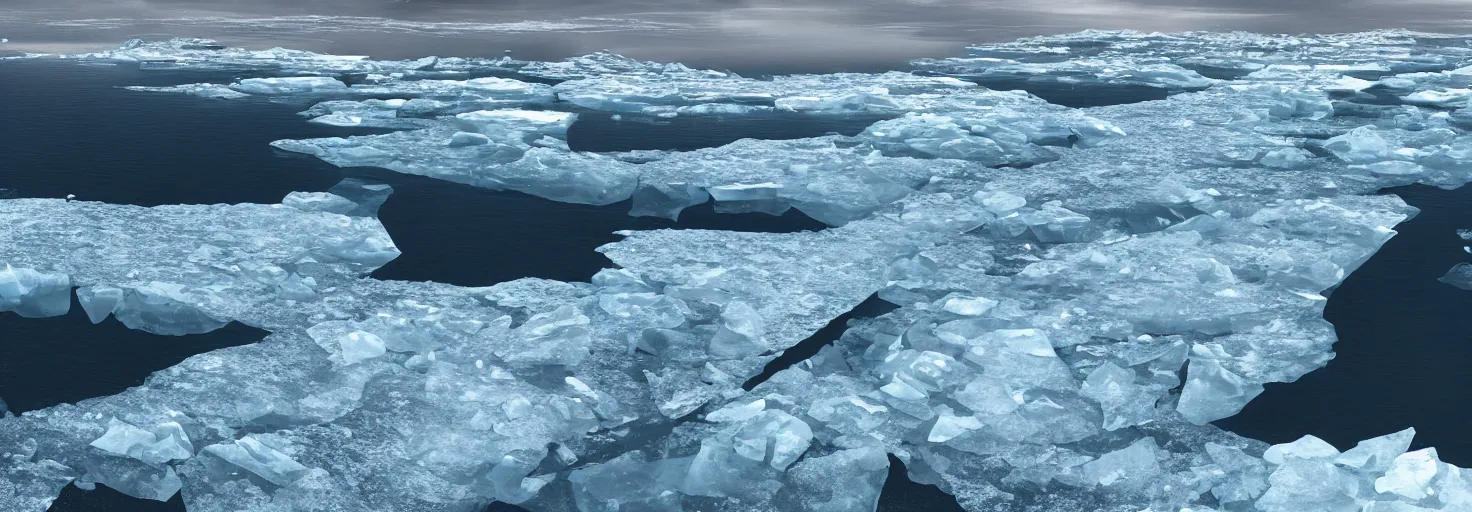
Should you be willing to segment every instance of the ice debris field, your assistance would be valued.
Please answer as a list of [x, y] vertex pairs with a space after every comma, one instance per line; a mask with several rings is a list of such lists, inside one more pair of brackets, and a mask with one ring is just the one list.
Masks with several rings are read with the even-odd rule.
[[[568, 202], [606, 204], [632, 199], [632, 214], [676, 218], [684, 208], [714, 200], [719, 211], [781, 213], [793, 207], [831, 227], [817, 232], [638, 231], [600, 249], [614, 264], [587, 283], [524, 279], [478, 288], [365, 278], [399, 253], [375, 215], [389, 188], [350, 180], [327, 192], [294, 192], [279, 203], [142, 207], [45, 199], [0, 199], [0, 310], [36, 317], [64, 314], [73, 292], [94, 322], [112, 315], [131, 328], [167, 335], [208, 332], [234, 320], [273, 333], [259, 343], [199, 354], [123, 393], [0, 418], [0, 510], [44, 511], [64, 486], [102, 484], [136, 497], [164, 500], [180, 492], [190, 511], [466, 511], [500, 500], [535, 511], [874, 511], [892, 453], [915, 481], [936, 484], [969, 511], [1472, 511], [1472, 474], [1439, 460], [1434, 447], [1408, 452], [1415, 431], [1388, 432], [1343, 452], [1313, 436], [1273, 447], [1214, 428], [1273, 382], [1291, 382], [1333, 358], [1334, 329], [1322, 318], [1325, 296], [1417, 212], [1381, 188], [1417, 183], [1453, 188], [1472, 180], [1472, 50], [1468, 38], [1397, 31], [1298, 37], [1226, 33], [1155, 34], [1093, 31], [970, 48], [966, 57], [915, 61], [912, 72], [779, 76], [761, 79], [600, 54], [553, 62], [460, 58], [384, 61], [292, 51], [227, 48], [208, 40], [131, 41], [116, 50], [61, 58], [148, 68], [240, 70], [268, 77], [147, 89], [239, 101], [297, 101], [312, 123], [394, 129], [384, 134], [273, 143], [342, 166], [369, 166]], [[740, 142], [692, 151], [576, 152], [565, 137], [578, 115], [615, 114], [631, 124], [685, 116], [773, 115], [888, 117], [856, 135]], [[1146, 88], [1166, 99], [1076, 110], [988, 83]], [[754, 378], [778, 355], [874, 294], [899, 309], [852, 323], [834, 344], [765, 380]], [[1472, 283], [1463, 268], [1447, 280]]]

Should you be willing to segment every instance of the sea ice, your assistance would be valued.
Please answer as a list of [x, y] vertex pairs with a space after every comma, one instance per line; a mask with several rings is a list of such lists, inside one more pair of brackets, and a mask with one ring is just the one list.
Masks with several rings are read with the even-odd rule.
[[329, 77], [283, 77], [281, 78], [248, 78], [231, 85], [231, 89], [246, 94], [268, 96], [339, 93], [347, 88], [347, 84], [337, 79]]
[[1055, 81], [1071, 84], [1097, 85], [1102, 84], [1126, 84], [1176, 90], [1198, 90], [1210, 86], [1214, 81], [1192, 70], [1166, 62], [1140, 62], [1078, 59], [1059, 62], [1031, 63], [988, 57], [973, 58], [921, 59], [912, 63], [916, 69], [933, 73], [976, 80], [985, 83], [993, 81], [1004, 82], [1008, 80]]
[[157, 92], [183, 94], [212, 99], [222, 99], [229, 100], [247, 98], [252, 95], [231, 88], [227, 85], [204, 83], [197, 84], [186, 84], [174, 86], [153, 87], [147, 86], [130, 86], [125, 89], [143, 92]]
[[[189, 510], [466, 510], [499, 500], [537, 511], [873, 511], [893, 455], [917, 482], [936, 485], [968, 510], [1261, 510], [1464, 510], [1472, 506], [1472, 480], [1429, 449], [1408, 452], [1415, 431], [1390, 433], [1344, 451], [1312, 437], [1271, 447], [1210, 425], [1241, 410], [1267, 383], [1289, 383], [1330, 360], [1335, 330], [1323, 319], [1324, 295], [1368, 259], [1415, 210], [1381, 188], [1414, 183], [1454, 188], [1472, 180], [1472, 123], [1451, 112], [1469, 86], [1466, 38], [1391, 31], [1324, 36], [1090, 31], [973, 47], [965, 58], [916, 62], [917, 73], [794, 75], [763, 80], [600, 53], [550, 64], [494, 59], [373, 60], [277, 49], [254, 52], [198, 40], [138, 41], [81, 59], [183, 68], [255, 70], [266, 76], [231, 85], [250, 94], [322, 101], [303, 113], [322, 124], [396, 129], [381, 135], [276, 142], [275, 146], [346, 166], [366, 165], [581, 204], [632, 202], [633, 214], [670, 217], [713, 198], [718, 211], [781, 213], [792, 207], [832, 227], [816, 232], [633, 231], [599, 250], [614, 264], [585, 283], [524, 279], [477, 288], [363, 278], [398, 254], [375, 214], [389, 190], [361, 182], [288, 195], [281, 204], [138, 207], [31, 199], [0, 200], [0, 308], [40, 317], [65, 313], [72, 285], [93, 322], [114, 314], [128, 326], [166, 334], [201, 333], [233, 320], [273, 331], [260, 343], [199, 354], [123, 393], [0, 419], [0, 508], [41, 511], [67, 483], [107, 485], [134, 496], [163, 500], [181, 490]], [[692, 151], [573, 152], [566, 134], [590, 110], [641, 116], [884, 115], [858, 135], [740, 142]], [[958, 77], [982, 82], [1152, 88], [1173, 92], [1167, 99], [1081, 109], [1054, 106], [1025, 93], [994, 91]], [[848, 324], [840, 339], [803, 362], [754, 380], [781, 354], [874, 294], [898, 309]], [[176, 88], [189, 94], [218, 90], [198, 83]], [[1443, 280], [1466, 284], [1461, 265]]]
[[0, 218], [17, 228], [0, 232], [0, 260], [12, 264], [0, 273], [0, 305], [27, 315], [48, 316], [63, 314], [69, 309], [71, 286], [79, 286], [78, 298], [93, 322], [112, 314], [128, 326], [161, 334], [186, 334], [212, 331], [235, 319], [266, 328], [306, 312], [262, 307], [275, 301], [277, 287], [295, 272], [299, 277], [290, 285], [300, 291], [302, 275], [310, 278], [327, 288], [380, 266], [399, 254], [377, 219], [320, 211], [320, 205], [295, 194], [285, 201], [306, 209], [277, 205], [222, 205], [135, 207], [62, 200], [22, 199], [0, 201]]

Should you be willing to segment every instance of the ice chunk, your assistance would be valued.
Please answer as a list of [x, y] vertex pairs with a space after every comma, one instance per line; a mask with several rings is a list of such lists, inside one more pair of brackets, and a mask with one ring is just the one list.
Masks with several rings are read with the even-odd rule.
[[1389, 469], [1395, 458], [1406, 452], [1416, 432], [1412, 427], [1402, 431], [1359, 442], [1355, 447], [1345, 452], [1334, 459], [1335, 464], [1360, 470], [1369, 473], [1382, 473]]
[[1403, 177], [1419, 175], [1426, 172], [1428, 170], [1422, 166], [1412, 162], [1400, 161], [1387, 161], [1383, 162], [1378, 162], [1358, 167], [1376, 175], [1388, 177]]
[[271, 96], [309, 94], [340, 93], [347, 90], [347, 85], [337, 79], [329, 77], [283, 77], [279, 78], [248, 78], [231, 85], [231, 89], [246, 94]]
[[1409, 104], [1446, 108], [1455, 108], [1468, 106], [1468, 102], [1472, 97], [1472, 90], [1466, 89], [1447, 89], [1445, 90], [1430, 90], [1420, 91], [1401, 97], [1401, 100]]
[[36, 318], [65, 315], [70, 309], [71, 279], [66, 274], [46, 273], [28, 268], [16, 268], [7, 263], [4, 269], [0, 271], [0, 312], [12, 311], [24, 317]]
[[600, 295], [599, 305], [602, 310], [616, 317], [647, 319], [649, 327], [666, 328], [677, 328], [686, 321], [685, 311], [686, 307], [683, 301], [652, 293], [616, 293]]
[[177, 422], [162, 422], [151, 430], [146, 430], [112, 417], [109, 421], [107, 432], [101, 437], [91, 442], [90, 445], [108, 452], [133, 458], [151, 464], [159, 464], [174, 460], [188, 459], [193, 456], [193, 447], [187, 435]]
[[[321, 139], [276, 141], [272, 145], [284, 150], [311, 154], [339, 166], [377, 166], [404, 173], [428, 176], [487, 188], [517, 190], [561, 201], [594, 204], [607, 204], [627, 199], [638, 184], [633, 165], [603, 155], [572, 153], [559, 146], [550, 147], [542, 141], [542, 136], [561, 144], [554, 136], [562, 136], [570, 117], [527, 116], [492, 112], [467, 113], [458, 118], [426, 129], [377, 135]], [[487, 137], [485, 144], [478, 144], [480, 138], [457, 134], [468, 133], [460, 128], [476, 131]]]
[[247, 98], [250, 94], [234, 90], [225, 85], [206, 83], [186, 84], [174, 86], [155, 87], [143, 86], [129, 86], [124, 89], [143, 92], [157, 92], [183, 94], [205, 98], [229, 100]]
[[946, 300], [942, 308], [948, 312], [964, 316], [979, 316], [983, 315], [997, 305], [998, 301], [982, 297], [972, 297], [956, 296]]
[[504, 110], [482, 110], [455, 115], [456, 124], [464, 128], [489, 135], [493, 135], [505, 131], [533, 131], [565, 139], [567, 129], [577, 118], [577, 114], [562, 112], [508, 109]]
[[358, 205], [345, 198], [327, 192], [291, 192], [282, 200], [282, 204], [306, 211], [317, 211], [341, 214], [346, 214], [356, 209]]
[[212, 456], [218, 461], [210, 467], [215, 471], [227, 475], [237, 474], [241, 471], [275, 485], [283, 486], [288, 485], [305, 475], [309, 469], [276, 448], [267, 445], [248, 435], [232, 442], [209, 445], [201, 451]]
[[1234, 415], [1251, 400], [1263, 391], [1262, 386], [1248, 382], [1216, 361], [1204, 358], [1191, 359], [1186, 380], [1177, 409], [1182, 416], [1194, 423], [1203, 424]]
[[467, 132], [457, 132], [452, 135], [448, 144], [451, 147], [462, 147], [487, 145], [491, 143], [491, 139], [484, 134]]
[[1092, 221], [1088, 217], [1066, 209], [1056, 202], [1051, 202], [1043, 205], [1042, 209], [1024, 214], [1024, 220], [1038, 240], [1043, 243], [1063, 243], [1083, 241], [1092, 235]]
[[980, 191], [973, 195], [973, 200], [978, 202], [989, 211], [994, 214], [1001, 215], [1018, 210], [1027, 205], [1026, 199], [1004, 191], [989, 192], [985, 191]]
[[76, 292], [79, 302], [87, 314], [92, 323], [96, 324], [102, 322], [115, 311], [125, 296], [125, 292], [120, 287], [104, 286], [91, 286], [78, 288]]
[[950, 58], [946, 59], [922, 59], [911, 62], [916, 68], [934, 73], [964, 77], [985, 81], [1023, 78], [1028, 79], [1090, 84], [1123, 84], [1175, 89], [1198, 89], [1206, 87], [1215, 82], [1191, 70], [1169, 63], [1142, 63], [1131, 59], [1107, 60], [1076, 60], [1042, 63], [1024, 63], [1006, 59], [984, 58]]
[[1075, 384], [1066, 367], [1058, 358], [1046, 332], [1034, 329], [1003, 329], [985, 333], [967, 341], [969, 347], [963, 358], [986, 369], [986, 375], [1045, 389], [1075, 389]]
[[1347, 493], [1353, 491], [1356, 485], [1353, 479], [1331, 463], [1321, 460], [1290, 458], [1275, 469], [1269, 478], [1270, 487], [1256, 502], [1256, 508], [1264, 512], [1289, 512], [1309, 509], [1324, 510], [1352, 510], [1358, 506], [1357, 501]]
[[1308, 165], [1309, 161], [1314, 155], [1310, 152], [1300, 148], [1293, 147], [1291, 148], [1280, 148], [1271, 150], [1264, 154], [1259, 161], [1263, 165], [1276, 168], [1293, 169], [1305, 167]]
[[536, 465], [545, 454], [545, 450], [538, 453], [529, 450], [525, 452], [508, 454], [502, 457], [500, 461], [491, 468], [488, 476], [494, 486], [496, 499], [505, 503], [520, 504], [532, 498], [552, 479], [552, 475], [529, 477], [528, 473], [536, 469]]
[[[948, 414], [940, 414], [925, 440], [932, 443], [943, 443], [962, 436], [969, 432], [981, 429], [985, 426], [979, 419], [973, 416], [956, 416]], [[916, 398], [921, 397], [917, 393]]]
[[386, 351], [383, 340], [371, 333], [363, 331], [353, 331], [338, 339], [344, 364], [353, 364], [383, 355]]
[[1080, 390], [1080, 394], [1099, 402], [1104, 412], [1104, 422], [1103, 427], [1107, 430], [1115, 430], [1125, 427], [1150, 422], [1155, 418], [1154, 404], [1140, 398], [1149, 394], [1136, 383], [1136, 374], [1132, 370], [1121, 368], [1111, 362], [1105, 362], [1088, 375]]
[[884, 452], [876, 447], [865, 447], [838, 451], [829, 455], [804, 458], [788, 470], [793, 485], [800, 490], [796, 495], [802, 510], [813, 512], [838, 512], [875, 510], [888, 472], [889, 462]]
[[877, 122], [860, 134], [859, 138], [870, 141], [886, 154], [975, 161], [989, 166], [1025, 166], [1056, 160], [1059, 155], [1040, 146], [1093, 145], [1105, 139], [1120, 136], [1123, 132], [1106, 122], [1089, 117], [1059, 113], [1043, 113], [1033, 118], [1007, 113], [990, 112], [973, 115], [959, 113], [952, 115], [926, 112], [910, 114], [902, 118]]
[[763, 398], [743, 405], [734, 404], [706, 415], [706, 421], [719, 422], [744, 421], [758, 414], [766, 408], [766, 402]]
[[765, 474], [767, 468], [784, 471], [809, 449], [813, 439], [813, 432], [805, 422], [783, 411], [767, 409], [739, 423], [731, 425], [716, 436], [703, 441], [699, 452], [693, 459], [682, 484], [684, 491], [691, 494], [710, 496], [741, 495], [752, 491], [739, 487], [751, 476]]
[[1213, 488], [1211, 493], [1224, 503], [1243, 503], [1252, 501], [1261, 495], [1268, 487], [1267, 479], [1268, 473], [1266, 464], [1261, 460], [1246, 453], [1241, 448], [1209, 442], [1204, 447], [1208, 455], [1221, 469], [1227, 477]]
[[150, 283], [132, 288], [125, 293], [123, 299], [114, 311], [117, 319], [130, 328], [166, 335], [183, 335], [209, 332], [225, 326], [229, 321], [216, 318], [199, 307], [205, 303], [212, 302], [215, 296], [212, 290], [187, 288], [179, 284], [154, 281]]
[[809, 416], [837, 431], [850, 434], [868, 432], [883, 424], [887, 419], [889, 408], [865, 398], [853, 395], [823, 399], [814, 403], [808, 410]]
[[563, 364], [571, 366], [579, 364], [589, 353], [591, 331], [588, 327], [590, 318], [571, 306], [564, 306], [552, 311], [535, 315], [516, 329], [517, 339], [510, 339], [498, 349], [497, 355], [508, 362], [515, 364], [534, 365]]
[[130, 450], [141, 445], [146, 445], [156, 441], [155, 436], [149, 432], [113, 418], [109, 422], [106, 434], [89, 444], [93, 446], [109, 452], [121, 455], [127, 455]]
[[714, 358], [736, 358], [753, 356], [765, 352], [769, 348], [764, 339], [764, 320], [758, 311], [744, 302], [734, 301], [725, 306], [721, 313], [721, 326], [710, 341], [709, 352]]
[[680, 494], [677, 490], [679, 462], [661, 461], [647, 462], [641, 452], [628, 452], [604, 463], [589, 465], [573, 471], [567, 476], [573, 487], [578, 510], [584, 512], [623, 512], [636, 510], [654, 512], [682, 512]]
[[1159, 449], [1153, 438], [1145, 437], [1124, 448], [1104, 454], [1097, 459], [1080, 467], [1081, 477], [1087, 484], [1126, 489], [1136, 489], [1151, 485], [1161, 472], [1159, 461]]
[[1472, 263], [1460, 262], [1447, 271], [1448, 272], [1437, 280], [1465, 290], [1472, 290]]
[[1324, 148], [1343, 160], [1350, 163], [1372, 163], [1393, 158], [1393, 152], [1396, 148], [1380, 135], [1376, 128], [1372, 126], [1360, 126], [1346, 133], [1329, 139], [1324, 142]]
[[1339, 456], [1340, 452], [1328, 443], [1314, 436], [1307, 435], [1291, 443], [1279, 444], [1267, 449], [1262, 458], [1270, 463], [1281, 465], [1286, 464], [1289, 458], [1310, 459], [1321, 459]]
[[677, 219], [680, 212], [686, 208], [704, 203], [711, 197], [702, 187], [686, 183], [672, 183], [668, 184], [652, 184], [641, 187], [632, 195], [633, 205], [630, 211], [630, 215], [659, 217], [673, 220]]
[[[0, 310], [9, 308], [11, 293], [25, 291], [23, 304], [30, 309], [45, 304], [49, 315], [67, 311], [71, 284], [79, 285], [78, 300], [94, 322], [112, 313], [126, 326], [171, 335], [209, 332], [235, 319], [256, 327], [275, 327], [313, 313], [276, 307], [282, 300], [309, 300], [300, 285], [318, 290], [348, 283], [399, 254], [381, 225], [375, 218], [303, 210], [277, 205], [190, 205], [147, 208], [63, 200], [17, 199], [0, 201], [0, 221], [24, 228], [0, 231], [0, 259], [18, 263], [11, 272], [0, 266], [0, 282], [6, 275], [11, 285], [0, 292]], [[387, 190], [369, 191], [364, 187], [348, 187], [361, 191], [359, 209], [373, 208]], [[39, 282], [24, 268], [56, 268], [57, 275]], [[32, 300], [41, 293], [47, 300]]]
[[1441, 464], [1433, 447], [1401, 454], [1393, 460], [1385, 475], [1375, 480], [1375, 491], [1383, 493], [1393, 493], [1411, 500], [1421, 500], [1435, 493], [1431, 483], [1437, 476]]
[[182, 489], [182, 481], [172, 466], [157, 466], [142, 463], [133, 459], [113, 457], [105, 457], [88, 461], [85, 465], [86, 473], [76, 480], [77, 487], [90, 490], [98, 483], [105, 485], [124, 494], [137, 498], [159, 501], [168, 501]]
[[316, 281], [311, 278], [302, 278], [299, 274], [293, 273], [279, 283], [278, 284], [278, 296], [285, 299], [297, 301], [309, 301], [316, 300], [320, 297], [311, 285]]
[[351, 210], [342, 214], [355, 217], [377, 217], [379, 207], [386, 202], [393, 191], [392, 187], [386, 184], [372, 182], [354, 178], [346, 178], [329, 189], [327, 193], [346, 199], [357, 206]]
[[782, 215], [790, 206], [779, 197], [783, 185], [772, 183], [758, 183], [756, 184], [741, 184], [727, 185], [709, 188], [708, 192], [715, 201], [718, 211], [730, 213], [764, 213], [772, 215]]

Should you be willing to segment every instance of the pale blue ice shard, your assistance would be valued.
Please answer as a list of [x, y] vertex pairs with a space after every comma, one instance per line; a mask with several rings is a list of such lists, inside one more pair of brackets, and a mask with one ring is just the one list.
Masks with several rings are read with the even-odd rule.
[[205, 464], [209, 470], [223, 472], [232, 475], [238, 475], [242, 470], [253, 476], [275, 485], [282, 486], [288, 485], [300, 478], [307, 472], [308, 468], [293, 460], [279, 449], [263, 443], [254, 436], [246, 436], [229, 443], [224, 443], [206, 446], [200, 452], [214, 457]]
[[123, 289], [113, 286], [102, 285], [77, 288], [76, 293], [80, 304], [84, 309], [92, 323], [96, 324], [103, 321], [114, 312], [124, 299], [126, 293]]

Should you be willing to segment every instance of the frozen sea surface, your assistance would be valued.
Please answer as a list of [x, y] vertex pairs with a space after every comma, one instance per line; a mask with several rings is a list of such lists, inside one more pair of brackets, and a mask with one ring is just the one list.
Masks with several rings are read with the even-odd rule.
[[[793, 75], [759, 79], [599, 53], [554, 64], [495, 59], [363, 60], [290, 51], [223, 49], [204, 41], [135, 42], [81, 61], [166, 71], [122, 92], [220, 104], [234, 115], [361, 131], [282, 136], [268, 145], [305, 156], [278, 160], [322, 181], [235, 206], [188, 200], [86, 200], [130, 189], [80, 190], [72, 203], [18, 179], [19, 199], [0, 201], [0, 309], [39, 322], [81, 306], [89, 322], [114, 322], [159, 335], [215, 333], [234, 322], [271, 333], [259, 342], [211, 351], [155, 373], [140, 388], [0, 420], [8, 466], [0, 498], [19, 510], [44, 508], [63, 487], [105, 485], [137, 498], [167, 500], [179, 493], [190, 510], [467, 510], [498, 501], [536, 510], [867, 510], [896, 504], [890, 482], [901, 461], [910, 480], [935, 484], [966, 510], [1301, 510], [1312, 507], [1460, 510], [1472, 502], [1457, 439], [1423, 420], [1441, 413], [1395, 414], [1415, 400], [1373, 401], [1417, 376], [1373, 353], [1394, 348], [1405, 361], [1435, 360], [1464, 328], [1424, 328], [1418, 344], [1354, 337], [1391, 331], [1393, 307], [1372, 305], [1430, 282], [1453, 302], [1464, 292], [1435, 280], [1449, 266], [1441, 238], [1396, 238], [1400, 226], [1446, 238], [1468, 224], [1442, 203], [1471, 178], [1466, 40], [1398, 31], [1322, 37], [1091, 32], [974, 48], [963, 58], [915, 62], [916, 73]], [[454, 227], [415, 241], [398, 233], [459, 222], [391, 223], [397, 192], [417, 184], [548, 204], [552, 199], [631, 224], [596, 250], [611, 263], [582, 276], [514, 271], [434, 284], [411, 272], [396, 282], [379, 273], [412, 254], [480, 236], [487, 251], [406, 268], [495, 268], [494, 255], [527, 242]], [[722, 131], [653, 146], [586, 146], [572, 135], [581, 119]], [[1375, 282], [1420, 249], [1436, 249], [1434, 276]], [[1387, 410], [1337, 412], [1323, 394], [1286, 391], [1348, 371], [1334, 401]], [[813, 333], [836, 332], [833, 320], [876, 298], [895, 307], [855, 317], [826, 349]], [[1137, 91], [1156, 91], [1068, 101], [1057, 90]], [[787, 131], [742, 122], [774, 117], [814, 123]], [[348, 181], [310, 157], [386, 182]], [[768, 225], [732, 221], [767, 214]]]

